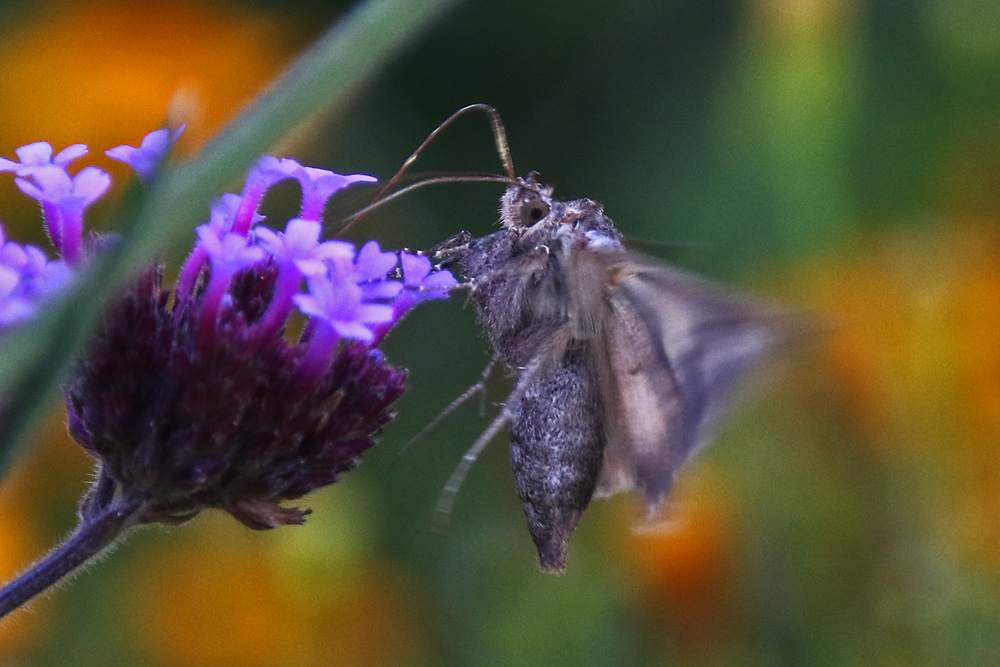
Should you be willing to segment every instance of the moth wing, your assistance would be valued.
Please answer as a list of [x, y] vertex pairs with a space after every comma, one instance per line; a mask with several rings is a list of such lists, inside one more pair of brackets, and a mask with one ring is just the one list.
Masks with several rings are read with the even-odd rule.
[[652, 510], [669, 490], [676, 472], [709, 438], [713, 426], [743, 374], [787, 338], [790, 317], [786, 311], [741, 297], [682, 272], [626, 255], [609, 267], [605, 322], [598, 360], [598, 375], [603, 400], [606, 441], [603, 465], [595, 493], [600, 496], [635, 489], [643, 492]]

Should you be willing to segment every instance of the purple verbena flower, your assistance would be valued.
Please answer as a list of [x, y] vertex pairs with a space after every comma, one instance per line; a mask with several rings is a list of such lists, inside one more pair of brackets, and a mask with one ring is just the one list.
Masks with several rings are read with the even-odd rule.
[[207, 224], [197, 228], [198, 236], [210, 262], [210, 277], [202, 299], [200, 315], [202, 342], [205, 347], [214, 344], [215, 338], [216, 322], [220, 305], [230, 286], [230, 281], [239, 271], [250, 268], [254, 264], [264, 259], [265, 253], [262, 248], [248, 245], [249, 241], [246, 237], [229, 231], [221, 238]]
[[301, 171], [295, 172], [295, 176], [299, 180], [302, 190], [302, 201], [300, 217], [312, 220], [320, 220], [326, 203], [334, 193], [352, 184], [360, 182], [375, 182], [376, 178], [363, 174], [341, 175], [328, 170], [311, 167], [301, 167]]
[[49, 165], [35, 168], [27, 176], [15, 178], [16, 184], [24, 193], [38, 201], [42, 206], [46, 227], [53, 244], [62, 257], [70, 264], [75, 264], [81, 260], [83, 219], [84, 210], [106, 192], [111, 183], [110, 175], [95, 167], [87, 167], [71, 177], [62, 166]]
[[355, 251], [352, 244], [342, 241], [328, 241], [320, 242], [321, 226], [319, 222], [297, 218], [288, 221], [284, 234], [265, 228], [256, 229], [257, 237], [277, 263], [279, 272], [271, 307], [258, 325], [263, 332], [273, 332], [287, 317], [293, 305], [293, 297], [299, 290], [303, 275], [309, 274], [316, 275], [326, 272], [328, 262], [351, 262]]
[[[438, 294], [420, 291], [429, 285], [453, 285], [455, 279], [403, 254], [402, 283], [397, 279], [400, 257], [371, 241], [359, 248], [342, 240], [322, 240], [322, 212], [328, 198], [343, 187], [373, 178], [304, 167], [293, 160], [265, 157], [251, 168], [241, 195], [226, 194], [212, 205], [209, 221], [197, 228], [197, 240], [172, 292], [162, 285], [163, 266], [152, 266], [108, 303], [96, 332], [82, 354], [64, 390], [70, 433], [97, 461], [95, 481], [80, 503], [80, 524], [69, 539], [35, 569], [0, 591], [0, 617], [102, 550], [132, 526], [145, 523], [181, 524], [207, 508], [220, 508], [254, 530], [301, 523], [308, 511], [282, 504], [339, 479], [374, 442], [373, 436], [392, 416], [390, 406], [403, 393], [406, 371], [390, 366], [375, 345], [412, 304]], [[50, 237], [63, 260], [50, 261], [40, 249], [7, 241], [0, 227], [0, 326], [31, 317], [41, 300], [64, 287], [83, 258], [83, 213], [110, 185], [110, 176], [91, 166], [70, 177], [64, 166], [83, 152], [74, 146], [53, 158], [47, 143], [19, 148], [20, 164], [5, 161], [6, 171], [16, 171], [18, 188], [41, 203]], [[282, 232], [252, 226], [262, 220], [257, 210], [269, 187], [286, 178], [297, 178], [302, 190], [302, 215], [288, 221]], [[108, 154], [128, 163], [146, 180], [176, 135], [164, 130], [149, 134], [138, 147], [119, 147]], [[295, 305], [307, 319], [297, 341], [288, 334], [286, 323]]]
[[[197, 228], [198, 243], [181, 272], [172, 303], [161, 285], [160, 270], [151, 270], [113, 304], [66, 392], [71, 430], [77, 440], [100, 459], [102, 483], [116, 490], [109, 497], [96, 490], [85, 511], [98, 512], [115, 498], [140, 497], [136, 511], [140, 522], [180, 522], [208, 507], [221, 507], [251, 528], [301, 522], [305, 513], [279, 504], [332, 481], [374, 443], [369, 435], [389, 419], [388, 407], [403, 390], [404, 373], [388, 366], [373, 345], [373, 327], [390, 327], [403, 284], [390, 278], [400, 259], [371, 241], [358, 250], [349, 242], [322, 239], [321, 206], [332, 193], [354, 182], [374, 180], [303, 167], [293, 160], [262, 157], [250, 171], [242, 195], [225, 195], [212, 206], [210, 221]], [[313, 209], [317, 218], [293, 217], [281, 232], [252, 225], [261, 219], [256, 209], [269, 187], [287, 177], [302, 183], [303, 209]], [[287, 340], [284, 325], [294, 305], [308, 318], [299, 341]]]
[[105, 151], [106, 156], [125, 163], [132, 167], [143, 183], [151, 181], [159, 167], [176, 141], [184, 130], [184, 125], [175, 129], [163, 128], [149, 133], [142, 139], [139, 147], [124, 145], [118, 146]]
[[392, 303], [393, 315], [391, 321], [374, 327], [373, 344], [378, 344], [394, 324], [398, 322], [420, 302], [433, 299], [447, 299], [450, 295], [450, 291], [459, 283], [448, 270], [432, 271], [431, 261], [426, 257], [405, 252], [400, 252], [400, 261], [403, 279], [401, 290]]
[[290, 178], [295, 178], [296, 172], [302, 168], [296, 161], [285, 158], [277, 158], [269, 156], [263, 156], [250, 168], [241, 197], [240, 205], [234, 215], [232, 231], [244, 234], [248, 232], [254, 222], [254, 218], [266, 191], [278, 182]]
[[15, 242], [5, 240], [2, 226], [0, 226], [0, 329], [33, 317], [36, 312], [38, 305], [67, 286], [71, 282], [73, 275], [71, 269], [62, 261], [50, 261], [40, 249], [33, 246], [23, 246]]
[[21, 281], [21, 273], [6, 266], [0, 265], [0, 328], [25, 320], [33, 316], [35, 310], [33, 304], [22, 296], [16, 295]]
[[302, 374], [307, 377], [315, 374], [326, 364], [334, 345], [342, 337], [371, 343], [375, 337], [372, 326], [391, 323], [393, 308], [385, 301], [397, 295], [402, 286], [397, 282], [385, 280], [387, 273], [393, 269], [397, 261], [395, 253], [382, 253], [375, 242], [369, 242], [362, 249], [354, 261], [332, 261], [327, 272], [308, 275], [309, 293], [294, 296], [296, 307], [315, 321], [309, 340], [309, 354], [303, 360]]
[[50, 143], [41, 141], [22, 146], [14, 150], [20, 161], [16, 162], [5, 158], [0, 158], [0, 171], [12, 171], [19, 176], [27, 176], [40, 167], [53, 165], [64, 168], [72, 161], [84, 155], [89, 151], [85, 144], [75, 144], [67, 147], [53, 157], [53, 151]]
[[332, 240], [319, 242], [322, 227], [320, 222], [299, 218], [289, 220], [283, 233], [264, 228], [256, 229], [256, 235], [272, 255], [281, 262], [293, 264], [301, 273], [312, 274], [325, 272], [327, 262], [349, 262], [354, 259], [354, 246], [346, 241]]
[[432, 299], [446, 299], [450, 294], [450, 290], [459, 283], [450, 272], [442, 270], [432, 272], [432, 266], [430, 260], [424, 256], [402, 252], [401, 257], [404, 291], [394, 305], [397, 317], [401, 317], [407, 311], [420, 302]]
[[392, 306], [365, 301], [363, 291], [358, 284], [348, 281], [341, 282], [331, 279], [329, 275], [312, 276], [308, 279], [309, 293], [296, 295], [294, 299], [297, 306], [305, 314], [319, 319], [340, 336], [363, 341], [372, 341], [373, 335], [368, 325], [390, 321], [392, 317]]

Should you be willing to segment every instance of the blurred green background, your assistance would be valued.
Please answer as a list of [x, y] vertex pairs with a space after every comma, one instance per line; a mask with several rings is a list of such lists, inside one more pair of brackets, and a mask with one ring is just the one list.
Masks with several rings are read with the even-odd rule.
[[[211, 512], [178, 529], [138, 531], [112, 556], [33, 608], [0, 623], [0, 665], [203, 667], [247, 665], [997, 665], [1000, 659], [1000, 3], [991, 0], [513, 1], [463, 4], [357, 95], [348, 109], [307, 126], [275, 151], [312, 165], [388, 178], [433, 127], [462, 105], [485, 101], [502, 112], [518, 171], [538, 170], [562, 197], [598, 199], [627, 235], [672, 244], [669, 260], [725, 282], [811, 309], [831, 324], [829, 336], [794, 358], [726, 424], [715, 446], [685, 471], [660, 531], [635, 531], [641, 508], [628, 497], [593, 503], [575, 536], [565, 577], [538, 572], [501, 439], [486, 452], [465, 482], [447, 535], [430, 532], [432, 504], [455, 464], [488, 421], [469, 405], [415, 450], [396, 458], [402, 444], [476, 379], [490, 352], [462, 298], [427, 305], [398, 327], [384, 347], [391, 361], [411, 368], [410, 389], [377, 446], [343, 482], [309, 496], [310, 522], [260, 535]], [[123, 176], [100, 152], [160, 126], [170, 105], [190, 123], [181, 149], [191, 151], [256, 94], [349, 3], [101, 0], [86, 2], [4, 2], [0, 23], [0, 155], [33, 140], [90, 144], [92, 162]], [[5, 579], [68, 532], [91, 465], [54, 416], [0, 487], [0, 573]], [[385, 207], [351, 232], [355, 239], [378, 238], [385, 247], [427, 247], [464, 228], [480, 236], [496, 228], [498, 185], [463, 184], [429, 188]], [[422, 169], [500, 171], [485, 121], [471, 117], [455, 125], [421, 158]], [[9, 181], [0, 185], [0, 215], [10, 236], [42, 244], [37, 212]], [[501, 401], [508, 387], [496, 377], [489, 401]]]

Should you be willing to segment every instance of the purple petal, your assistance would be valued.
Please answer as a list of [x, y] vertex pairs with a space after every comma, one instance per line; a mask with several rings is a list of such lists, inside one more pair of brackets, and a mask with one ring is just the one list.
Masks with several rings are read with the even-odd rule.
[[131, 166], [141, 180], [148, 181], [153, 177], [175, 141], [183, 130], [183, 126], [175, 130], [164, 128], [153, 131], [144, 136], [138, 148], [128, 145], [121, 145], [108, 150], [104, 153], [109, 157], [125, 163]]
[[34, 316], [36, 309], [31, 303], [22, 298], [13, 298], [5, 301], [0, 301], [0, 327], [23, 321], [29, 319]]
[[26, 251], [20, 244], [13, 242], [8, 242], [0, 246], [0, 264], [9, 268], [20, 271], [28, 262], [28, 255]]
[[404, 282], [408, 286], [419, 286], [431, 271], [431, 263], [429, 259], [424, 256], [401, 252], [400, 257]]
[[247, 181], [255, 189], [265, 190], [278, 182], [287, 178], [298, 178], [297, 174], [302, 168], [297, 161], [287, 158], [280, 159], [270, 156], [262, 156], [249, 171]]
[[49, 263], [48, 258], [42, 250], [34, 246], [29, 245], [24, 247], [25, 257], [26, 255], [25, 270], [35, 275], [41, 274]]
[[259, 227], [254, 230], [253, 235], [273, 254], [277, 257], [283, 248], [283, 240], [280, 234], [266, 227]]
[[318, 259], [349, 262], [353, 261], [355, 254], [355, 250], [354, 245], [347, 241], [335, 240], [330, 240], [319, 244], [316, 249], [315, 255]]
[[96, 167], [90, 167], [83, 168], [73, 179], [73, 194], [84, 199], [85, 206], [88, 206], [105, 193], [111, 184], [111, 180], [110, 175]]
[[[423, 281], [422, 286], [429, 287], [455, 287], [458, 283], [457, 279], [447, 270], [440, 270], [430, 276]], [[446, 297], [447, 295], [447, 290], [442, 290]]]
[[15, 183], [25, 194], [39, 201], [53, 203], [58, 203], [65, 198], [71, 196], [73, 189], [73, 180], [63, 168], [55, 166], [43, 166], [32, 171], [29, 178], [16, 178]]
[[304, 167], [305, 172], [307, 173], [315, 186], [319, 195], [325, 200], [331, 196], [337, 191], [357, 182], [375, 182], [378, 180], [373, 176], [361, 174], [343, 175], [327, 170], [323, 170], [309, 167]]
[[375, 304], [362, 304], [357, 309], [354, 315], [356, 320], [368, 324], [375, 324], [392, 321], [393, 317], [393, 311], [392, 306]]
[[195, 230], [201, 243], [209, 254], [216, 253], [221, 249], [221, 235], [208, 224], [199, 225]]
[[382, 252], [377, 241], [371, 240], [364, 245], [359, 252], [356, 262], [356, 270], [359, 281], [370, 280], [382, 280], [396, 265], [398, 260], [396, 254], [391, 252]]
[[373, 332], [365, 325], [352, 321], [345, 321], [338, 320], [334, 321], [329, 321], [330, 326], [342, 337], [354, 339], [366, 342], [373, 340], [374, 336]]
[[327, 274], [330, 267], [325, 261], [317, 259], [299, 259], [294, 261], [296, 266], [302, 274], [310, 277], [321, 276]]
[[48, 142], [41, 141], [30, 143], [14, 150], [17, 155], [22, 166], [42, 166], [52, 164], [52, 147]]
[[[214, 236], [214, 243], [210, 242], [205, 244], [213, 265], [226, 273], [232, 273], [248, 267], [264, 258], [265, 254], [262, 248], [248, 245], [248, 239], [244, 235], [229, 232], [221, 240]], [[199, 230], [199, 235], [204, 243], [205, 238]]]
[[362, 285], [362, 288], [365, 299], [392, 299], [399, 295], [403, 288], [403, 284], [396, 281], [378, 281], [380, 282]]
[[[231, 230], [234, 218], [241, 201], [241, 197], [233, 193], [226, 193], [214, 201], [211, 207], [210, 219], [208, 225], [219, 234], [223, 234]], [[264, 216], [257, 216], [258, 220]]]
[[283, 239], [286, 252], [297, 257], [309, 257], [319, 245], [319, 239], [322, 229], [320, 223], [299, 218], [292, 218], [286, 225]]
[[19, 283], [21, 278], [21, 273], [13, 268], [0, 266], [0, 302], [11, 295], [16, 287]]
[[43, 271], [36, 276], [35, 283], [35, 288], [40, 296], [46, 296], [60, 291], [69, 286], [75, 275], [71, 268], [64, 262], [59, 260], [55, 260], [46, 264]]
[[52, 159], [52, 163], [58, 166], [66, 167], [72, 161], [88, 153], [88, 147], [84, 144], [74, 144], [65, 148], [61, 151]]
[[312, 294], [296, 294], [293, 298], [293, 300], [300, 311], [304, 314], [309, 316], [324, 317], [324, 312], [320, 300]]

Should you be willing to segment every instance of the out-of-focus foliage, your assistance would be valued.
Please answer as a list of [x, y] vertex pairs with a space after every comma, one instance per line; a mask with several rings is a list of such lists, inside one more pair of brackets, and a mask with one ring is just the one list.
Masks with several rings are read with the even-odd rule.
[[[632, 530], [642, 513], [627, 497], [592, 504], [573, 542], [567, 576], [552, 578], [538, 573], [501, 440], [488, 449], [464, 486], [447, 536], [429, 532], [432, 502], [463, 452], [487, 422], [469, 405], [426, 442], [395, 461], [400, 445], [475, 379], [489, 354], [472, 314], [457, 297], [414, 314], [385, 345], [391, 362], [411, 366], [411, 389], [378, 445], [342, 483], [304, 499], [315, 511], [307, 524], [255, 535], [224, 519], [206, 516], [168, 533], [142, 532], [52, 598], [0, 625], [0, 664], [182, 666], [376, 664], [716, 665], [995, 664], [1000, 660], [1000, 85], [1000, 5], [990, 0], [782, 0], [630, 2], [520, 0], [462, 5], [357, 97], [349, 111], [306, 128], [279, 150], [307, 164], [387, 177], [438, 122], [471, 101], [493, 104], [504, 117], [518, 171], [538, 170], [563, 196], [599, 199], [627, 235], [685, 245], [669, 258], [688, 268], [813, 309], [827, 322], [829, 335], [791, 361], [726, 424], [716, 445], [685, 472], [660, 530]], [[316, 2], [103, 2], [8, 3], [2, 11], [0, 155], [28, 141], [88, 142], [95, 150], [134, 140], [160, 123], [174, 91], [180, 88], [196, 145], [270, 80], [339, 8]], [[69, 528], [88, 462], [62, 432], [57, 414], [16, 470], [0, 484], [0, 572], [21, 568]], [[480, 236], [495, 228], [496, 185], [451, 185], [415, 193], [366, 218], [358, 235], [391, 246], [427, 247], [464, 228]], [[457, 123], [420, 161], [427, 170], [500, 170], [484, 120]], [[38, 216], [9, 183], [0, 190], [5, 227], [27, 241]], [[500, 401], [507, 387], [494, 380], [490, 401]]]

